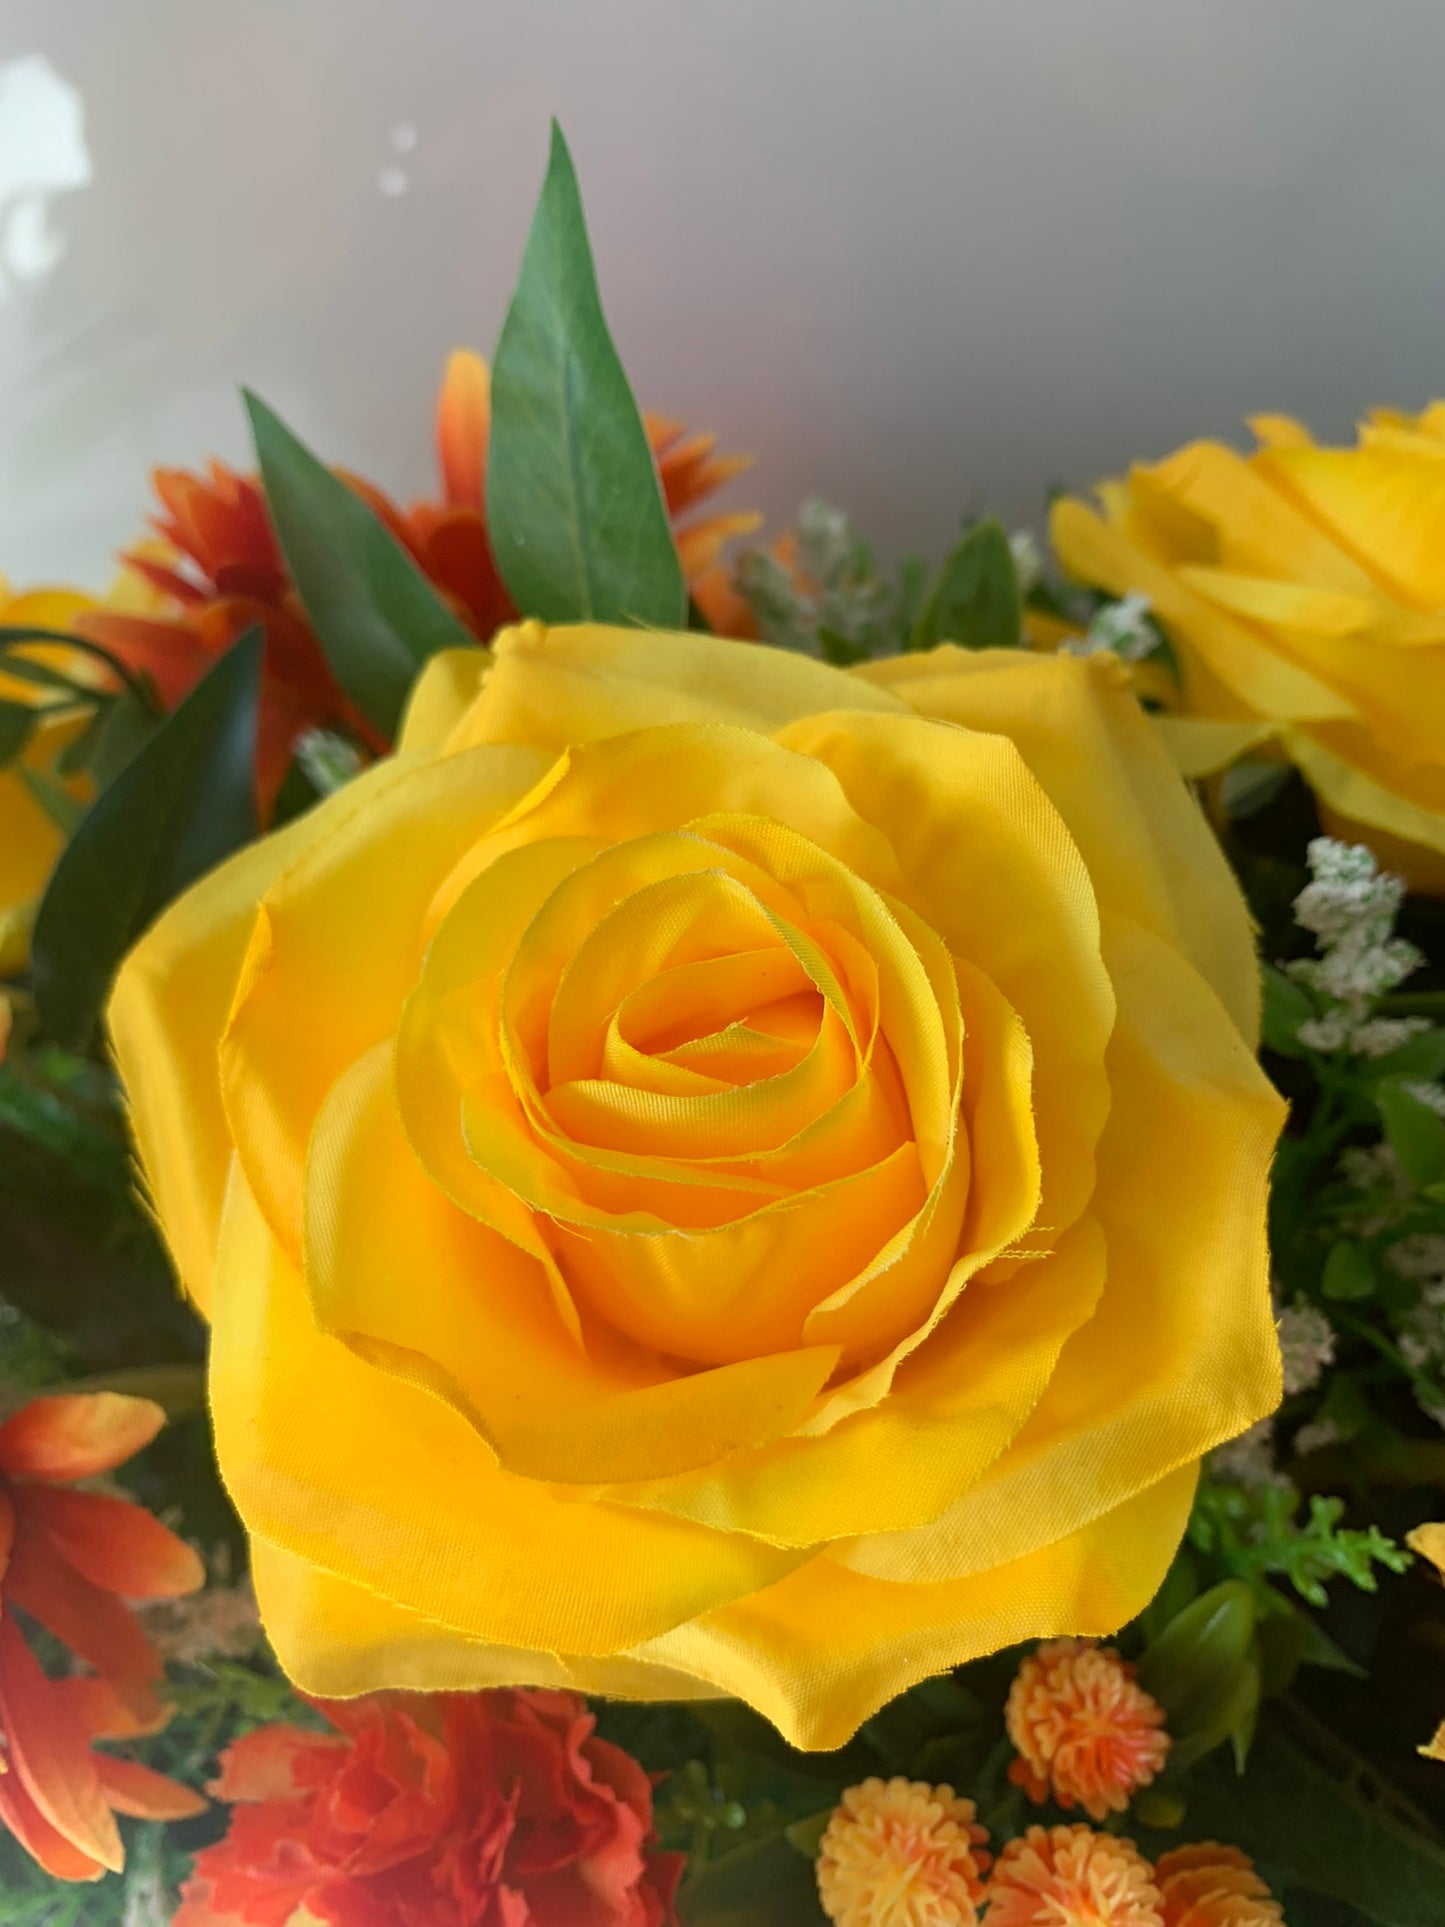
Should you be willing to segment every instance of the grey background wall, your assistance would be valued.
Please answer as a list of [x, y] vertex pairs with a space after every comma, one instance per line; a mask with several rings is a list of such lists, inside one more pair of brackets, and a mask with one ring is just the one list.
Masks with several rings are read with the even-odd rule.
[[757, 455], [757, 471], [732, 493], [784, 519], [808, 490], [842, 503], [883, 546], [942, 544], [970, 501], [1037, 525], [1044, 491], [1204, 431], [1235, 435], [1248, 410], [1291, 409], [1333, 433], [1373, 400], [1417, 404], [1445, 386], [1445, 9], [1440, 0], [230, 0], [0, 0], [0, 566], [19, 582], [66, 575], [97, 583], [144, 510], [148, 465], [244, 453], [234, 384], [249, 380], [323, 451], [410, 495], [428, 479], [431, 392], [448, 345], [492, 346], [544, 163], [549, 114], [562, 118], [583, 176], [608, 309], [639, 395]]

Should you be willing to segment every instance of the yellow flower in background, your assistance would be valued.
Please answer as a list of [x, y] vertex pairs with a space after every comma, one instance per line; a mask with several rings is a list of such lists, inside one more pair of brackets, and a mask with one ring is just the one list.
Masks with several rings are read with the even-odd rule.
[[[28, 778], [57, 782], [72, 800], [84, 801], [87, 793], [82, 779], [60, 777], [56, 764], [65, 747], [79, 734], [90, 714], [88, 705], [68, 701], [54, 689], [6, 672], [0, 657], [0, 702], [34, 708], [40, 716], [18, 761], [0, 766], [0, 976], [12, 976], [26, 967], [30, 930], [41, 892], [65, 840], [64, 833]], [[0, 626], [65, 628], [80, 614], [94, 607], [92, 599], [77, 591], [56, 588], [14, 593], [0, 576]], [[67, 663], [58, 660], [56, 645], [28, 646], [24, 653], [67, 669]]]
[[1267, 1171], [1283, 1108], [1254, 1062], [1257, 968], [1239, 891], [1116, 663], [944, 648], [843, 672], [791, 654], [698, 636], [527, 624], [427, 666], [396, 755], [206, 878], [162, 915], [120, 972], [111, 1027], [151, 1192], [183, 1281], [211, 1321], [214, 1434], [228, 1486], [252, 1534], [262, 1618], [288, 1671], [318, 1694], [531, 1682], [639, 1698], [742, 1697], [802, 1746], [831, 1748], [918, 1678], [1025, 1637], [1114, 1630], [1151, 1597], [1184, 1530], [1200, 1455], [1272, 1409], [1280, 1392], [1264, 1229]]
[[[1432, 1564], [1445, 1580], [1445, 1522], [1427, 1522], [1406, 1534], [1406, 1544], [1412, 1551]], [[1432, 1738], [1417, 1749], [1424, 1757], [1445, 1763], [1445, 1720], [1442, 1720]]]
[[1288, 756], [1313, 786], [1330, 832], [1363, 841], [1418, 889], [1445, 890], [1445, 489], [1445, 403], [1437, 402], [1417, 418], [1380, 410], [1362, 426], [1355, 448], [1319, 447], [1297, 423], [1272, 415], [1252, 422], [1260, 446], [1246, 456], [1216, 442], [1196, 442], [1098, 489], [1099, 508], [1065, 498], [1053, 510], [1051, 536], [1066, 571], [1115, 595], [1144, 593], [1175, 650], [1182, 684], [1175, 714], [1160, 723], [1184, 772], [1206, 776], [1252, 750]]

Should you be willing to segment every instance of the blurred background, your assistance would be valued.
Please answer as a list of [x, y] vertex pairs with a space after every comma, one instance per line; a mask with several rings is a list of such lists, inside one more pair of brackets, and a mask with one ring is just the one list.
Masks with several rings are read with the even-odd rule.
[[1044, 494], [1203, 432], [1237, 437], [1250, 410], [1289, 410], [1336, 434], [1373, 401], [1415, 406], [1445, 387], [1444, 7], [1434, 0], [653, 0], [4, 0], [0, 7], [0, 567], [18, 584], [63, 577], [98, 586], [146, 509], [150, 465], [245, 455], [235, 384], [251, 383], [319, 450], [407, 498], [429, 480], [432, 394], [449, 346], [493, 347], [545, 162], [549, 115], [562, 119], [582, 177], [607, 310], [639, 398], [757, 456], [731, 497], [785, 521], [809, 491], [841, 504], [881, 549], [942, 548], [971, 504], [1039, 528]]

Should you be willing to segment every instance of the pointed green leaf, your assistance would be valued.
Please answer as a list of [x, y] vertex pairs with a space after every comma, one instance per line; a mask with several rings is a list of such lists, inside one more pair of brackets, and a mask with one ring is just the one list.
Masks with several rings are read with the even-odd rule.
[[307, 614], [339, 683], [367, 720], [388, 740], [394, 735], [404, 702], [420, 667], [437, 651], [476, 645], [476, 640], [361, 496], [316, 458], [256, 395], [243, 391], [270, 515], [287, 564]]
[[1435, 1111], [1402, 1085], [1385, 1084], [1375, 1092], [1376, 1101], [1388, 1141], [1406, 1176], [1418, 1189], [1445, 1179], [1445, 1123]]
[[1017, 648], [1021, 642], [1022, 606], [1017, 573], [1006, 530], [996, 519], [988, 519], [973, 525], [950, 554], [914, 628], [909, 647], [922, 651], [944, 642], [954, 642], [968, 648]]
[[43, 1023], [54, 1040], [79, 1049], [87, 1043], [118, 963], [147, 925], [185, 886], [257, 833], [254, 762], [262, 641], [260, 631], [251, 631], [227, 652], [104, 791], [82, 819], [57, 864], [38, 912], [32, 945], [34, 988]]
[[684, 1882], [678, 1894], [677, 1911], [683, 1927], [815, 1927], [827, 1927], [818, 1897], [814, 1862], [781, 1834], [744, 1845], [696, 1870]]
[[1151, 1643], [1139, 1661], [1139, 1679], [1144, 1688], [1165, 1707], [1177, 1756], [1193, 1741], [1200, 1743], [1190, 1757], [1199, 1757], [1230, 1734], [1248, 1696], [1242, 1681], [1253, 1661], [1254, 1698], [1258, 1692], [1258, 1669], [1253, 1654], [1256, 1607], [1248, 1587], [1239, 1580], [1228, 1580], [1211, 1589], [1183, 1608]]
[[16, 772], [34, 799], [66, 837], [71, 836], [85, 814], [85, 807], [63, 785], [47, 772], [21, 765]]
[[40, 713], [34, 705], [0, 699], [0, 768], [19, 759], [28, 743], [31, 731]]
[[1375, 1268], [1368, 1248], [1359, 1242], [1344, 1240], [1332, 1246], [1326, 1257], [1321, 1278], [1322, 1295], [1332, 1300], [1348, 1302], [1372, 1297], [1376, 1288]]
[[554, 123], [550, 161], [514, 294], [499, 340], [492, 375], [492, 415], [487, 474], [487, 507], [493, 555], [513, 600], [524, 614], [550, 621], [594, 621], [678, 629], [687, 622], [687, 593], [648, 437], [603, 315], [575, 172], [561, 131]]
[[[1353, 1781], [1331, 1776], [1282, 1731], [1279, 1722], [1267, 1713], [1246, 1774], [1240, 1779], [1223, 1755], [1202, 1764], [1191, 1775], [1186, 1789], [1189, 1837], [1225, 1840], [1240, 1847], [1289, 1889], [1287, 1918], [1295, 1921], [1294, 1888], [1325, 1895], [1358, 1911], [1349, 1917], [1385, 1927], [1445, 1927], [1445, 1848], [1416, 1832], [1381, 1801], [1368, 1797], [1369, 1776], [1361, 1774]], [[1145, 1851], [1158, 1850], [1153, 1841], [1144, 1841]]]
[[1297, 1037], [1299, 1026], [1316, 1015], [1315, 1007], [1301, 985], [1276, 967], [1267, 963], [1262, 966], [1262, 1039], [1267, 1047], [1283, 1056], [1300, 1057], [1305, 1052]]

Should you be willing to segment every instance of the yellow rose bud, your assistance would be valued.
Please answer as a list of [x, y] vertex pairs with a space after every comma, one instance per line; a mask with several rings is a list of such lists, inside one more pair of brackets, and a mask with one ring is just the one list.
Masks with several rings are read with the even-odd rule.
[[802, 1746], [836, 1747], [879, 1705], [921, 1677], [1024, 1637], [1114, 1630], [1151, 1597], [1185, 1526], [1200, 1455], [1270, 1410], [1280, 1394], [1264, 1230], [1267, 1170], [1282, 1108], [1253, 1060], [1257, 975], [1245, 910], [1221, 855], [1114, 665], [949, 647], [845, 673], [784, 653], [693, 636], [524, 624], [482, 651], [435, 658], [416, 689], [400, 753], [206, 878], [161, 918], [124, 965], [109, 1014], [147, 1176], [182, 1279], [212, 1321], [212, 1402], [220, 1464], [251, 1534], [263, 1618], [287, 1670], [319, 1694], [525, 1682], [637, 1697], [740, 1696]]
[[[1327, 829], [1362, 842], [1419, 889], [1445, 892], [1445, 749], [1438, 721], [1445, 712], [1445, 403], [1437, 402], [1418, 418], [1380, 410], [1363, 425], [1355, 448], [1320, 448], [1295, 421], [1270, 415], [1251, 422], [1261, 446], [1244, 456], [1221, 444], [1201, 441], [1098, 489], [1099, 510], [1073, 498], [1055, 504], [1050, 533], [1068, 572], [1113, 594], [1143, 593], [1174, 649], [1182, 680], [1160, 727], [1185, 774], [1207, 776], [1251, 750], [1288, 756], [1315, 790]], [[1160, 677], [1150, 675], [1149, 694], [1162, 695]]]

